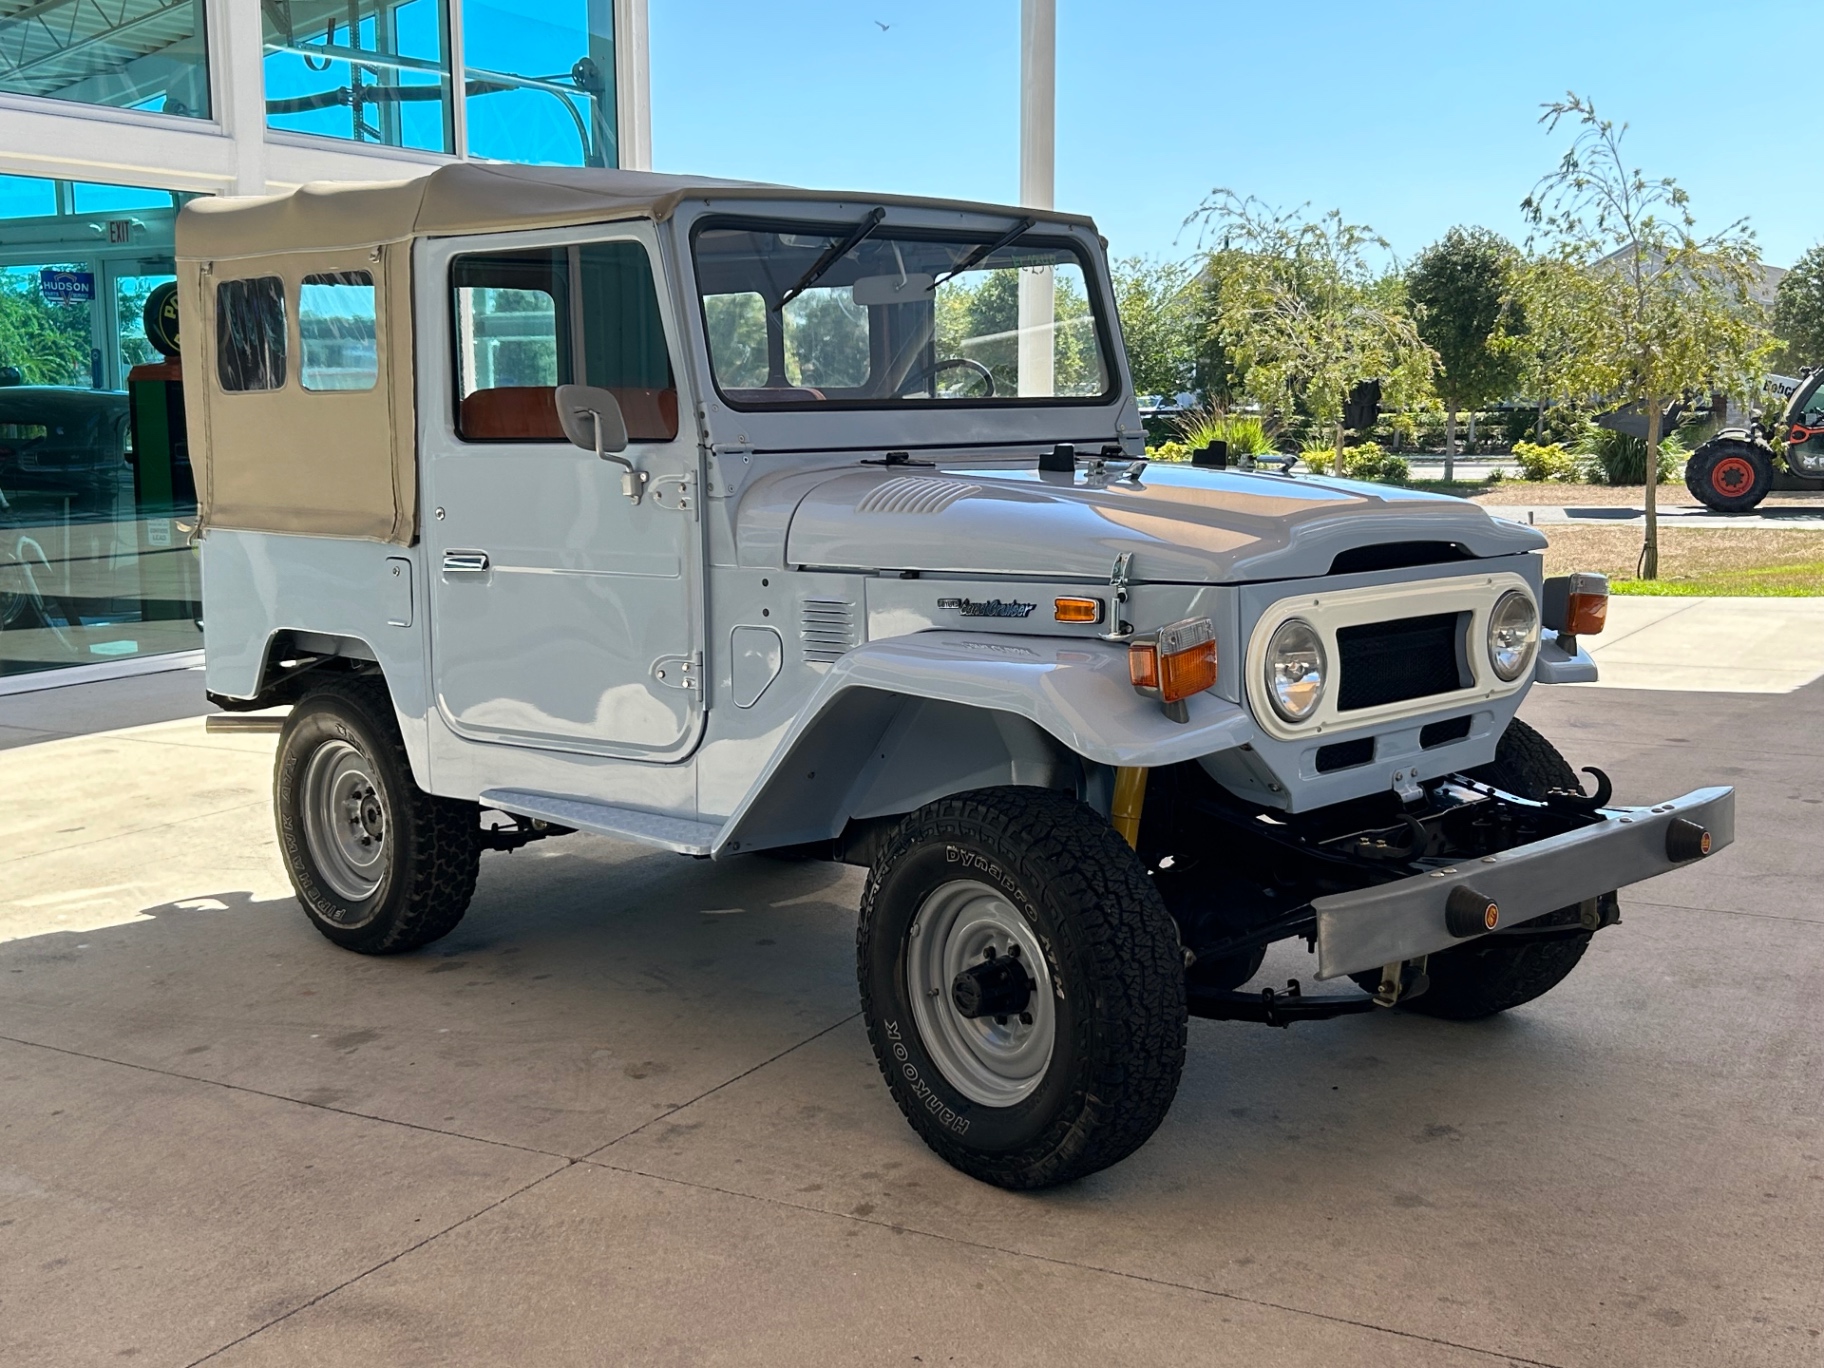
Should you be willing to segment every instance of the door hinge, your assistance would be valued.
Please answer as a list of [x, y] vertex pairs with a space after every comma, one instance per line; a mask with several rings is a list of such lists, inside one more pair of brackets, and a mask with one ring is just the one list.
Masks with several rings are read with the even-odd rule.
[[702, 660], [701, 651], [689, 654], [660, 657], [652, 665], [652, 677], [659, 683], [669, 687], [686, 690], [701, 690]]

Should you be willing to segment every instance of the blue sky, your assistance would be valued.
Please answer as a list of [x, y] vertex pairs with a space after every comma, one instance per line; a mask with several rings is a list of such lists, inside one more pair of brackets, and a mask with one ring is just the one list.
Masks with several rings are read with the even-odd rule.
[[[1478, 223], [1520, 239], [1526, 231], [1517, 204], [1568, 143], [1537, 126], [1538, 106], [1572, 88], [1594, 99], [1605, 115], [1633, 125], [1626, 146], [1649, 175], [1674, 175], [1691, 193], [1701, 230], [1748, 215], [1769, 263], [1787, 265], [1824, 236], [1824, 189], [1815, 139], [1816, 57], [1824, 32], [1818, 1], [1540, 0], [1525, 5], [1468, 0], [1234, 5], [1178, 0], [1058, 0], [1058, 207], [1093, 213], [1116, 254], [1186, 255], [1196, 243], [1180, 222], [1218, 184], [1287, 208], [1307, 201], [1373, 225], [1407, 258], [1456, 223]], [[1018, 0], [650, 0], [655, 168], [799, 183], [1009, 201], [1017, 194]]]

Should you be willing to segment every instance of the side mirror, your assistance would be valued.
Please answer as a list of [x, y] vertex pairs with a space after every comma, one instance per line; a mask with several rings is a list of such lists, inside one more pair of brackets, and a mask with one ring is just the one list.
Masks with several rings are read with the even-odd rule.
[[623, 451], [628, 445], [629, 440], [622, 411], [614, 394], [606, 388], [577, 384], [567, 384], [556, 387], [555, 401], [563, 433], [574, 445], [602, 456]]

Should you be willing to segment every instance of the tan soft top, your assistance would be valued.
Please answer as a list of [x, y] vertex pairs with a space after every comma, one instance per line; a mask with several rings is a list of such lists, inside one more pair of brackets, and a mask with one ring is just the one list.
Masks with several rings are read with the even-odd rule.
[[[419, 178], [391, 183], [316, 183], [273, 197], [193, 200], [181, 212], [177, 228], [179, 305], [184, 314], [186, 401], [202, 528], [364, 538], [409, 545], [417, 531], [416, 423], [411, 325], [411, 242], [416, 237], [586, 225], [628, 219], [664, 220], [687, 198], [797, 200], [865, 206], [890, 205], [1014, 217], [1027, 211], [965, 202], [796, 189], [744, 182], [637, 172], [464, 163], [443, 166]], [[374, 284], [378, 376], [365, 390], [308, 391], [300, 384], [300, 291], [308, 279], [326, 272], [364, 276]], [[284, 299], [284, 374], [275, 389], [224, 390], [217, 362], [221, 324], [219, 292], [227, 281], [276, 277]], [[1046, 213], [1047, 220], [1091, 226], [1086, 218]]]
[[[891, 195], [801, 189], [760, 183], [643, 172], [458, 162], [406, 181], [374, 183], [320, 182], [275, 196], [192, 200], [180, 215], [177, 232], [178, 255], [191, 260], [225, 260], [278, 253], [369, 247], [427, 236], [571, 225], [630, 218], [667, 219], [684, 198], [806, 199], [824, 202], [935, 208], [1009, 216], [1027, 212], [1007, 206]], [[1088, 218], [1045, 211], [1046, 220], [1093, 226]]]

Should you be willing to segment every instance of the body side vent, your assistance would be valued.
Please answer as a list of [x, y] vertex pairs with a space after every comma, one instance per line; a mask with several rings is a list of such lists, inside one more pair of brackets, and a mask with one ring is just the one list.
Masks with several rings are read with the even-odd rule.
[[848, 600], [828, 598], [806, 598], [800, 602], [800, 636], [803, 659], [810, 662], [832, 663], [855, 646], [855, 605]]

